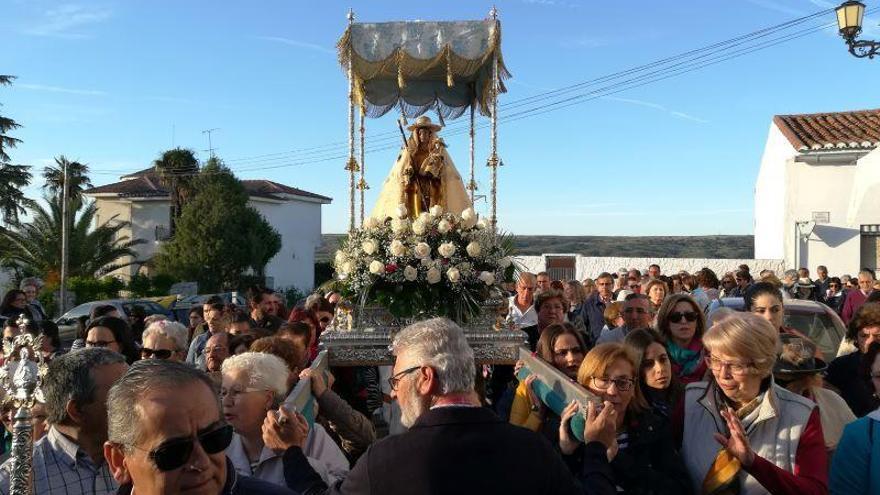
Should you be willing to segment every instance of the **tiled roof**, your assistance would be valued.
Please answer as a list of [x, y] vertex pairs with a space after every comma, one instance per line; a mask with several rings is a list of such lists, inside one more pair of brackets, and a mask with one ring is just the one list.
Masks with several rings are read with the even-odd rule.
[[[116, 194], [120, 197], [139, 198], [166, 197], [170, 194], [162, 185], [153, 168], [149, 168], [123, 177], [122, 181], [92, 188], [83, 192], [87, 195], [106, 194]], [[242, 180], [245, 189], [251, 197], [260, 197], [278, 200], [283, 200], [285, 195], [292, 195], [330, 202], [331, 198], [292, 187], [269, 180]]]
[[880, 146], [880, 109], [855, 111], [793, 115], [778, 115], [774, 117], [773, 121], [797, 151], [826, 150], [858, 150], [871, 149]]

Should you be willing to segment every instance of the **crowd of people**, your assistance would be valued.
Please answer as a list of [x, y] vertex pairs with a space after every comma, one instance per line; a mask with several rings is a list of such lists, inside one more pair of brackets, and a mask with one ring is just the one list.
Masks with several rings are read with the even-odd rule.
[[[4, 339], [10, 343], [21, 331], [43, 336], [43, 356], [48, 363], [41, 402], [33, 408], [34, 461], [31, 482], [35, 493], [222, 493], [327, 493], [766, 494], [880, 493], [880, 384], [880, 304], [872, 272], [864, 271], [844, 282], [820, 267], [816, 281], [805, 271], [751, 275], [746, 265], [720, 277], [710, 270], [667, 276], [654, 264], [645, 271], [625, 270], [582, 281], [555, 281], [546, 273], [519, 273], [508, 302], [508, 323], [523, 330], [527, 346], [568, 380], [580, 384], [594, 400], [554, 409], [536, 391], [537, 374], [519, 382], [513, 366], [477, 366], [463, 330], [448, 319], [431, 319], [411, 325], [394, 335], [392, 369], [341, 368], [325, 373], [309, 368], [318, 351], [318, 339], [333, 320], [338, 294], [313, 294], [288, 311], [279, 295], [263, 288], [249, 291], [247, 307], [237, 307], [213, 297], [191, 310], [185, 323], [162, 316], [121, 315], [114, 306], [95, 306], [70, 350], [62, 348], [57, 329], [26, 290], [9, 291], [0, 306]], [[785, 303], [792, 298], [811, 299], [838, 310], [848, 325], [846, 340], [852, 349], [828, 362], [811, 338], [784, 323]], [[307, 376], [316, 405], [315, 411], [297, 411], [289, 405], [295, 385]], [[382, 438], [380, 411], [395, 402], [404, 432]], [[1, 447], [8, 458], [14, 412], [11, 399], [2, 401], [2, 418], [7, 430]], [[744, 311], [723, 308], [707, 313], [713, 299], [741, 297]], [[9, 491], [11, 459], [0, 466], [0, 495]], [[572, 432], [574, 416], [583, 415], [584, 431]], [[23, 313], [30, 322], [21, 328], [15, 323]]]

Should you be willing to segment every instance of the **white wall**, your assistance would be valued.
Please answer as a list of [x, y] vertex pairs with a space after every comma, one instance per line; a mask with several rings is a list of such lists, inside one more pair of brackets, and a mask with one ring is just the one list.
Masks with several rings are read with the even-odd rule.
[[274, 278], [275, 289], [293, 286], [305, 291], [314, 288], [314, 267], [315, 251], [321, 242], [321, 204], [297, 200], [292, 200], [286, 203], [279, 204], [257, 201], [250, 202], [282, 236], [282, 247], [279, 253], [271, 260], [266, 269], [266, 275]]
[[658, 263], [663, 274], [672, 274], [684, 270], [693, 273], [705, 267], [712, 269], [719, 277], [729, 271], [735, 271], [740, 264], [748, 264], [751, 272], [757, 275], [761, 270], [768, 269], [774, 270], [779, 276], [784, 270], [784, 260], [760, 259], [713, 259], [691, 258], [638, 258], [616, 257], [588, 257], [577, 255], [544, 254], [540, 256], [517, 256], [516, 261], [523, 268], [534, 273], [546, 270], [545, 256], [576, 256], [576, 279], [581, 280], [588, 278], [594, 278], [603, 272], [615, 273], [621, 268], [637, 268], [644, 273], [650, 264]]
[[786, 194], [785, 183], [786, 165], [798, 153], [775, 124], [771, 123], [755, 186], [754, 237], [755, 257], [762, 259], [783, 259], [785, 255], [785, 204]]

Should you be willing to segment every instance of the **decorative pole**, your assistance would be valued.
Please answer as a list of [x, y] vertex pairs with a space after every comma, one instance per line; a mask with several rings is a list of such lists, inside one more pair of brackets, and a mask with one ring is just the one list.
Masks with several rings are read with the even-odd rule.
[[360, 179], [357, 185], [357, 187], [360, 192], [360, 225], [363, 227], [365, 216], [365, 192], [369, 187], [365, 179], [365, 109], [362, 104], [360, 115], [360, 125], [359, 129], [360, 137]]
[[471, 204], [474, 205], [475, 192], [477, 189], [477, 184], [475, 180], [475, 108], [476, 102], [472, 102], [470, 109], [470, 127], [469, 131], [470, 143], [470, 180], [467, 187], [470, 192], [470, 196]]
[[[355, 158], [355, 141], [354, 102], [354, 89], [355, 85], [353, 67], [353, 50], [351, 40], [349, 36], [348, 57], [348, 65], [347, 70], [349, 82], [348, 102], [349, 104], [348, 112], [349, 134], [349, 156], [346, 168], [349, 172], [349, 232], [355, 231], [355, 174], [358, 170], [358, 164]], [[352, 9], [350, 9], [347, 17], [349, 24], [349, 32], [350, 34], [355, 17]]]
[[11, 341], [5, 341], [3, 347], [4, 363], [0, 370], [0, 382], [7, 396], [11, 398], [16, 409], [14, 419], [9, 492], [12, 495], [21, 495], [32, 494], [31, 477], [33, 457], [32, 408], [36, 401], [44, 401], [41, 388], [46, 367], [41, 350], [42, 344], [42, 336], [35, 337], [25, 330], [30, 322], [22, 313], [16, 322], [21, 333]]
[[[493, 61], [491, 91], [491, 114], [490, 155], [488, 164], [491, 169], [491, 225], [493, 234], [497, 233], [497, 169], [499, 165], [499, 159], [497, 153], [497, 104], [498, 94], [500, 90], [499, 83], [498, 62], [498, 49], [497, 44], [493, 52]], [[490, 12], [490, 16], [493, 21], [493, 36], [498, 37], [498, 29], [497, 10], [494, 5]]]

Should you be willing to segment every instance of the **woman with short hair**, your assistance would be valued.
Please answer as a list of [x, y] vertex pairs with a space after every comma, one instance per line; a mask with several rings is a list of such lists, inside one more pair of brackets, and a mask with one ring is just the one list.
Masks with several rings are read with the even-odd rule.
[[664, 300], [669, 292], [666, 283], [659, 279], [652, 279], [647, 282], [644, 292], [648, 297], [652, 310], [656, 314]]
[[142, 347], [140, 351], [141, 359], [168, 359], [181, 362], [185, 360], [188, 347], [187, 341], [188, 329], [180, 323], [166, 320], [160, 320], [148, 325], [142, 335]]
[[751, 495], [818, 495], [827, 493], [827, 457], [819, 415], [815, 403], [775, 384], [771, 372], [776, 361], [779, 344], [779, 332], [765, 319], [749, 313], [739, 313], [712, 326], [702, 338], [707, 352], [705, 360], [711, 372], [708, 381], [690, 384], [686, 388], [683, 413], [682, 453], [694, 490], [703, 493], [735, 493]]
[[706, 328], [705, 316], [694, 299], [686, 294], [673, 294], [668, 297], [661, 306], [656, 317], [656, 330], [666, 342], [666, 347], [674, 374], [680, 382], [685, 384], [703, 380], [707, 370], [704, 360], [704, 352], [702, 338]]

